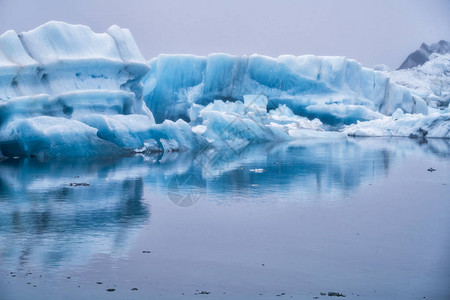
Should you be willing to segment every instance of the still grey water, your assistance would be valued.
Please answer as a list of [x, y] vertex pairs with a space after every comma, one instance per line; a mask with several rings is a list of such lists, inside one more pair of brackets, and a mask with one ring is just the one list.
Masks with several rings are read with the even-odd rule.
[[349, 139], [336, 141], [308, 140], [295, 143], [254, 145], [237, 152], [208, 149], [199, 153], [170, 153], [105, 160], [71, 160], [49, 161], [11, 159], [0, 162], [0, 299], [272, 299], [277, 298], [328, 299], [327, 292], [341, 293], [353, 299], [450, 299], [450, 140], [374, 139]]

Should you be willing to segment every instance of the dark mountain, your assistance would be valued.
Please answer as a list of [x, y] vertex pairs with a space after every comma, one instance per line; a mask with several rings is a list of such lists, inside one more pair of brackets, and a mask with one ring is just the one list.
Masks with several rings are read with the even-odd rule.
[[433, 53], [445, 54], [450, 52], [450, 42], [442, 40], [437, 43], [433, 44], [430, 46], [424, 43], [423, 42], [419, 49], [409, 55], [406, 59], [397, 70], [403, 69], [407, 69], [419, 66], [423, 64], [428, 61], [429, 56]]

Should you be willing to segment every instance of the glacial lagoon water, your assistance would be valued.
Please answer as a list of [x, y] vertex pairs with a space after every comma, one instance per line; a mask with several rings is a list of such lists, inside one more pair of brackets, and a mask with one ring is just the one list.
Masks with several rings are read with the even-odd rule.
[[323, 293], [333, 292], [345, 294], [348, 299], [450, 299], [450, 140], [372, 139], [328, 140], [304, 140], [296, 143], [252, 145], [238, 151], [206, 149], [200, 153], [169, 153], [104, 160], [80, 160], [40, 161], [36, 159], [11, 159], [0, 162], [0, 299], [267, 299], [282, 298], [307, 299], [329, 299]]

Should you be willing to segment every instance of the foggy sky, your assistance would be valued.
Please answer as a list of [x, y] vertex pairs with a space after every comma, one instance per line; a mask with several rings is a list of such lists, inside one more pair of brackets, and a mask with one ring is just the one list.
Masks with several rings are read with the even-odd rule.
[[371, 1], [353, 0], [317, 0], [313, 1], [277, 0], [228, 0], [224, 1], [202, 0], [166, 0], [162, 1], [144, 0], [76, 0], [0, 0], [0, 33], [10, 29], [20, 32], [30, 30], [50, 20], [58, 20], [70, 23], [87, 25], [97, 32], [104, 32], [111, 24], [130, 29], [144, 56], [149, 59], [162, 53], [186, 53], [204, 55], [214, 52], [222, 52], [239, 55], [256, 53], [272, 56], [283, 54], [293, 54], [340, 55], [356, 59], [369, 68], [382, 62], [396, 69], [409, 53], [417, 49], [423, 41], [430, 44], [442, 39], [450, 40], [450, 0], [375, 0]]

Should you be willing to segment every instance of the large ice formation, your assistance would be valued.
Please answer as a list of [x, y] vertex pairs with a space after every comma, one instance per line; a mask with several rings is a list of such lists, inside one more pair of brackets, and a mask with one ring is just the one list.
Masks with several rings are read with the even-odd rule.
[[318, 119], [311, 120], [294, 114], [291, 109], [284, 104], [280, 105], [275, 109], [267, 111], [267, 106], [268, 100], [266, 96], [260, 95], [243, 95], [244, 102], [239, 101], [233, 102], [216, 100], [205, 107], [200, 105], [194, 104], [189, 111], [189, 115], [194, 132], [203, 137], [209, 142], [217, 145], [224, 144], [233, 150], [237, 150], [241, 147], [247, 145], [250, 140], [252, 142], [285, 141], [306, 137], [328, 137], [341, 138], [346, 136], [338, 132], [326, 132], [322, 122]]
[[424, 138], [450, 138], [450, 112], [445, 113], [435, 112], [425, 116], [421, 114], [404, 114], [402, 110], [398, 109], [392, 116], [386, 116], [380, 119], [353, 124], [346, 127], [343, 132], [351, 136], [394, 136], [401, 137]]
[[407, 88], [414, 94], [425, 100], [430, 107], [442, 109], [449, 106], [450, 100], [450, 53], [442, 55], [435, 53], [429, 56], [429, 60], [419, 67], [394, 71], [389, 73], [392, 82]]
[[18, 34], [12, 30], [0, 35], [0, 145], [2, 154], [10, 156], [39, 155], [57, 156], [62, 155], [81, 156], [118, 153], [123, 149], [139, 146], [139, 133], [147, 130], [154, 122], [153, 116], [146, 106], [142, 99], [143, 86], [140, 79], [151, 69], [142, 56], [129, 31], [115, 26], [110, 27], [106, 33], [98, 34], [91, 31], [89, 27], [52, 21], [31, 31]]
[[273, 58], [257, 55], [239, 57], [225, 54], [212, 54], [207, 57], [188, 55], [161, 55], [150, 61], [152, 69], [144, 79], [144, 99], [158, 122], [168, 119], [177, 120], [179, 117], [189, 121], [188, 110], [193, 103], [204, 105], [217, 100], [243, 101], [243, 96], [250, 94], [262, 94], [268, 98], [268, 108], [275, 108], [282, 103], [288, 106], [295, 114], [310, 118], [318, 118], [324, 123], [332, 125], [356, 123], [357, 120], [371, 120], [378, 117], [379, 113], [390, 115], [398, 108], [410, 113], [427, 113], [427, 106], [421, 98], [411, 94], [408, 89], [390, 82], [389, 78], [385, 73], [362, 67], [357, 61], [340, 57], [322, 57], [307, 55], [298, 57], [287, 55]]
[[449, 55], [432, 54], [430, 62], [421, 67], [391, 74], [382, 68], [378, 71], [362, 67], [358, 62], [343, 57], [293, 56], [286, 55], [275, 58], [257, 55], [239, 57], [225, 54], [212, 54], [206, 57], [187, 55], [161, 55], [147, 63], [128, 30], [113, 26], [104, 33], [94, 33], [89, 27], [52, 21], [30, 31], [19, 34], [11, 30], [0, 36], [0, 156], [59, 157], [74, 156], [125, 155], [138, 152], [206, 149], [212, 145], [227, 147], [230, 151], [245, 147], [251, 142], [282, 141], [315, 137], [340, 138], [350, 135], [397, 135], [437, 137], [448, 137], [448, 108], [444, 107], [448, 101]]

